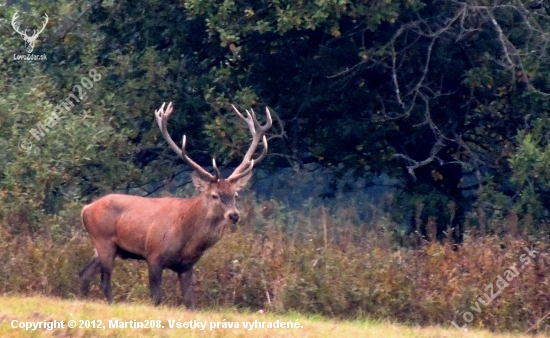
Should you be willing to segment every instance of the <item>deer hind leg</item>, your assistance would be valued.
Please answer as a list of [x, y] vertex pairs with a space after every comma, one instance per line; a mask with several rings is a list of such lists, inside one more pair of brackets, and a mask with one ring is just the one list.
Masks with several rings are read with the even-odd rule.
[[79, 274], [80, 284], [80, 288], [79, 293], [80, 297], [87, 297], [89, 293], [90, 282], [93, 275], [99, 272], [101, 265], [99, 258], [96, 252], [91, 260], [80, 270]]
[[193, 299], [193, 288], [192, 283], [193, 267], [185, 272], [179, 273], [178, 276], [179, 281], [182, 292], [183, 299], [183, 303], [189, 311], [194, 311], [195, 307]]
[[101, 274], [100, 287], [104, 293], [109, 303], [112, 303], [113, 298], [112, 293], [111, 276], [114, 265], [114, 261], [116, 254], [116, 247], [114, 243], [110, 242], [103, 242], [98, 245], [96, 245], [98, 257], [99, 262], [100, 260]]
[[148, 262], [149, 281], [150, 285], [151, 297], [154, 305], [159, 305], [161, 302], [161, 287], [162, 275], [163, 269], [161, 265], [155, 262]]

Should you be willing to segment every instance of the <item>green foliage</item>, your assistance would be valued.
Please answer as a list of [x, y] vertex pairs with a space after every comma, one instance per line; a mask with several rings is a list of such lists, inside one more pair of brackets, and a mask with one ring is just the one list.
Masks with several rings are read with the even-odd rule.
[[351, 1], [341, 0], [305, 1], [301, 2], [289, 1], [272, 1], [261, 3], [245, 1], [185, 1], [185, 9], [194, 17], [204, 16], [209, 34], [219, 40], [222, 46], [226, 46], [232, 43], [240, 43], [245, 39], [255, 33], [263, 34], [270, 33], [277, 33], [283, 35], [292, 30], [314, 30], [321, 28], [327, 33], [335, 37], [341, 36], [339, 22], [342, 18], [347, 17], [355, 19], [366, 18], [367, 27], [373, 31], [384, 22], [394, 22], [399, 15], [399, 11], [402, 7], [411, 8], [419, 7], [420, 2], [410, 1], [404, 6], [400, 1], [387, 1], [383, 3], [375, 3], [355, 4]]
[[[32, 233], [39, 231], [65, 236], [71, 232], [71, 228], [55, 229], [56, 220], [66, 214], [65, 207], [70, 214], [71, 203], [75, 202], [81, 205], [83, 198], [91, 193], [110, 191], [121, 183], [126, 176], [135, 176], [135, 166], [124, 160], [131, 157], [128, 139], [136, 132], [124, 127], [118, 127], [112, 116], [111, 94], [106, 91], [105, 85], [107, 74], [106, 69], [96, 64], [93, 56], [97, 52], [91, 44], [81, 50], [80, 61], [69, 70], [62, 67], [53, 75], [46, 64], [10, 61], [13, 67], [5, 68], [1, 86], [10, 88], [9, 95], [0, 98], [0, 105], [8, 113], [1, 126], [2, 144], [5, 150], [0, 157], [2, 172], [0, 179], [0, 195], [2, 199], [1, 216], [8, 221], [11, 230], [20, 233]], [[2, 7], [2, 25], [7, 25], [13, 11]], [[62, 54], [64, 47], [71, 50], [75, 45], [66, 39], [66, 44], [55, 51]], [[92, 43], [102, 36], [88, 36]], [[37, 47], [44, 51], [49, 47], [47, 43]], [[49, 7], [41, 9], [55, 15]], [[99, 172], [104, 179], [96, 180]], [[114, 150], [106, 153], [101, 152], [106, 149]], [[18, 50], [10, 43], [8, 47]], [[20, 42], [14, 38], [9, 41]], [[69, 109], [62, 107], [63, 102]]]
[[[520, 200], [517, 212], [545, 215], [545, 203], [536, 200], [544, 193], [544, 172], [536, 180], [517, 177], [511, 182], [511, 171], [528, 176], [529, 169], [512, 164], [523, 160], [512, 159], [518, 126], [530, 125], [547, 114], [550, 71], [546, 37], [550, 24], [548, 18], [515, 6], [488, 5], [487, 10], [465, 3], [405, 1], [363, 2], [333, 0], [313, 1], [170, 1], [148, 0], [137, 6], [131, 2], [31, 2], [28, 7], [8, 6], [0, 7], [0, 22], [8, 37], [0, 48], [5, 56], [0, 68], [5, 93], [0, 102], [5, 115], [0, 128], [0, 143], [6, 151], [1, 156], [0, 196], [6, 196], [1, 213], [13, 219], [18, 231], [42, 229], [46, 218], [59, 217], [65, 205], [94, 198], [109, 191], [129, 189], [174, 176], [177, 165], [156, 128], [152, 112], [164, 102], [174, 102], [175, 110], [168, 129], [177, 141], [186, 133], [191, 156], [202, 165], [209, 165], [213, 155], [225, 166], [235, 165], [248, 145], [249, 133], [234, 114], [229, 104], [255, 109], [259, 116], [268, 105], [276, 118], [270, 145], [271, 156], [262, 165], [272, 170], [291, 165], [299, 169], [311, 162], [331, 169], [337, 179], [350, 171], [360, 175], [386, 174], [400, 180], [406, 193], [402, 204], [416, 208], [418, 198], [425, 200], [425, 214], [454, 202], [462, 219], [476, 198], [463, 195], [460, 186], [464, 173], [474, 170], [492, 177], [493, 191]], [[55, 107], [66, 99], [92, 68], [102, 75], [82, 100], [27, 154], [15, 146], [38, 122], [45, 123]], [[50, 21], [37, 42], [36, 51], [47, 54], [47, 62], [20, 62], [8, 58], [23, 45], [20, 36], [9, 27], [14, 11], [20, 11], [25, 28], [40, 23], [42, 13], [48, 13]], [[511, 184], [526, 189], [518, 199], [510, 191]], [[439, 214], [439, 229], [448, 226]]]
[[516, 185], [518, 193], [515, 203], [515, 207], [516, 211], [522, 214], [529, 214], [538, 219], [548, 215], [547, 205], [550, 188], [550, 146], [546, 140], [549, 132], [547, 126], [549, 121], [541, 119], [536, 120], [532, 129], [528, 131], [524, 130], [519, 132], [517, 138], [519, 145], [510, 160], [510, 166], [512, 171], [511, 182]]

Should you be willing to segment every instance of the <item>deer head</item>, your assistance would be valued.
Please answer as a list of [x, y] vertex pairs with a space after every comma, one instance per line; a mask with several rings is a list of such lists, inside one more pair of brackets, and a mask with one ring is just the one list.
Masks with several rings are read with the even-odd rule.
[[[213, 175], [199, 165], [188, 156], [185, 149], [186, 145], [186, 137], [184, 134], [181, 148], [177, 146], [170, 136], [167, 130], [167, 121], [173, 110], [173, 106], [170, 102], [165, 109], [165, 102], [161, 107], [155, 111], [156, 120], [163, 136], [173, 151], [195, 170], [192, 180], [196, 188], [204, 197], [205, 203], [208, 204], [208, 213], [207, 218], [212, 219], [219, 218], [222, 214], [224, 219], [232, 223], [236, 223], [240, 220], [240, 215], [235, 205], [235, 199], [239, 190], [243, 188], [251, 177], [253, 166], [265, 158], [268, 146], [265, 132], [271, 127], [272, 123], [270, 111], [266, 108], [267, 123], [262, 127], [256, 117], [255, 112], [251, 109], [246, 111], [246, 117], [242, 114], [232, 105], [232, 107], [239, 117], [246, 122], [252, 136], [252, 140], [249, 148], [245, 154], [242, 161], [226, 179], [222, 178], [214, 158], [212, 162], [215, 174]], [[252, 158], [261, 139], [263, 146], [263, 152], [255, 159]]]

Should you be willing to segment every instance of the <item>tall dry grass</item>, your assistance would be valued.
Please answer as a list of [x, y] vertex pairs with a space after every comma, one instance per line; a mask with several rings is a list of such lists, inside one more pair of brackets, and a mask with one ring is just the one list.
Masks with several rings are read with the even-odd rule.
[[[528, 331], [548, 330], [547, 320], [534, 324], [550, 311], [550, 274], [547, 241], [515, 233], [502, 236], [482, 236], [473, 232], [466, 233], [463, 243], [457, 245], [447, 238], [443, 243], [426, 241], [413, 234], [399, 234], [393, 225], [381, 215], [363, 225], [354, 211], [344, 208], [330, 211], [324, 208], [314, 208], [302, 213], [289, 212], [272, 201], [258, 205], [247, 199], [244, 204], [242, 225], [227, 235], [198, 262], [194, 277], [195, 301], [198, 307], [227, 307], [278, 312], [293, 311], [304, 313], [316, 313], [338, 318], [355, 318], [390, 319], [405, 323], [450, 325], [453, 319], [458, 326], [465, 324], [465, 311], [473, 316], [468, 328], [480, 327], [492, 330]], [[43, 236], [14, 235], [5, 230], [0, 231], [0, 290], [1, 294], [42, 295], [73, 298], [78, 289], [78, 271], [92, 255], [93, 249], [86, 235], [78, 232], [69, 239], [61, 241]], [[149, 301], [149, 293], [146, 263], [117, 259], [113, 276], [114, 295], [117, 302]], [[486, 306], [478, 301], [487, 291], [487, 286], [496, 282], [514, 264], [518, 268], [526, 247], [533, 247], [539, 250], [498, 295]], [[175, 274], [167, 270], [163, 274], [163, 298], [165, 303], [176, 306], [179, 302], [180, 295]], [[97, 276], [93, 284], [91, 297], [102, 299]], [[416, 246], [401, 247], [395, 243], [421, 243]]]

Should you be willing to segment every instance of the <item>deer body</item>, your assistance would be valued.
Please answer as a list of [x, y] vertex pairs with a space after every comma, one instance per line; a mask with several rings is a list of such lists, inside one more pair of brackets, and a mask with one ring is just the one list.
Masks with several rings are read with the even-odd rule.
[[[217, 242], [228, 222], [217, 219], [207, 219], [204, 197], [200, 196], [189, 199], [168, 198], [150, 199], [135, 196], [117, 195], [108, 195], [85, 207], [82, 213], [83, 224], [92, 238], [107, 238], [118, 251], [131, 253], [139, 259], [159, 261], [162, 266], [176, 271], [176, 265], [186, 265], [201, 256], [203, 252]], [[88, 227], [87, 224], [101, 224], [101, 227]], [[166, 220], [171, 221], [167, 225]]]
[[[252, 144], [243, 161], [227, 179], [221, 179], [214, 160], [215, 176], [211, 175], [185, 155], [185, 136], [181, 151], [166, 133], [166, 121], [171, 112], [171, 104], [165, 113], [164, 104], [156, 115], [163, 135], [178, 154], [197, 171], [191, 178], [200, 195], [190, 198], [149, 198], [117, 194], [107, 195], [84, 207], [81, 214], [83, 224], [95, 247], [95, 254], [91, 261], [80, 270], [80, 294], [84, 296], [88, 294], [91, 277], [97, 272], [101, 272], [100, 286], [109, 302], [112, 302], [111, 274], [116, 257], [145, 260], [148, 265], [151, 296], [154, 303], [158, 305], [161, 301], [161, 282], [163, 269], [171, 269], [177, 273], [182, 291], [184, 304], [190, 309], [194, 309], [192, 294], [192, 273], [194, 264], [200, 259], [206, 250], [214, 245], [222, 236], [227, 226], [237, 223], [240, 218], [235, 202], [238, 191], [242, 189], [251, 177], [254, 160], [250, 159], [262, 135], [265, 152], [257, 159], [262, 160], [267, 150], [267, 142], [263, 133], [272, 125], [268, 110], [268, 122], [265, 127], [260, 127], [254, 116], [248, 113], [248, 119], [241, 116], [248, 124], [253, 136]], [[261, 133], [255, 133], [258, 127]]]

